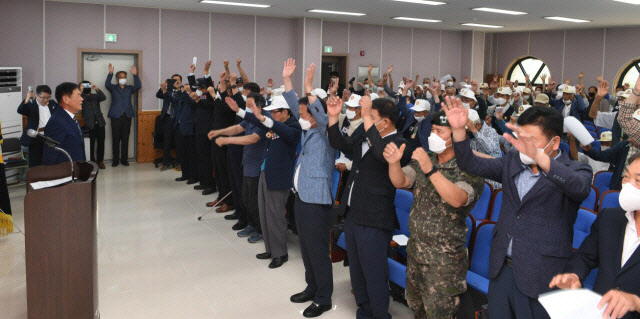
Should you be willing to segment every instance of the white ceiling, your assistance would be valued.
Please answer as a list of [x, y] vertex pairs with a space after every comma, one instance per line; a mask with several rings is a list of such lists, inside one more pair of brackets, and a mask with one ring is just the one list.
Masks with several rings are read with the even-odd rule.
[[[437, 6], [399, 2], [388, 0], [242, 0], [234, 2], [245, 2], [273, 5], [265, 9], [206, 4], [202, 4], [197, 0], [53, 0], [61, 1], [174, 9], [280, 17], [307, 17], [322, 18], [326, 20], [373, 24], [448, 30], [480, 30], [492, 32], [541, 30], [575, 28], [587, 28], [640, 25], [640, 5], [634, 5], [608, 0], [442, 0], [448, 4]], [[513, 16], [486, 12], [472, 11], [476, 7], [488, 7], [528, 12], [527, 15]], [[306, 12], [310, 9], [318, 9], [366, 13], [364, 17], [330, 15]], [[590, 23], [575, 23], [547, 20], [544, 16], [560, 16], [590, 20]], [[398, 16], [443, 20], [443, 23], [430, 23], [395, 20], [391, 19]], [[503, 25], [504, 29], [490, 29], [462, 26], [461, 23], [473, 23]]]

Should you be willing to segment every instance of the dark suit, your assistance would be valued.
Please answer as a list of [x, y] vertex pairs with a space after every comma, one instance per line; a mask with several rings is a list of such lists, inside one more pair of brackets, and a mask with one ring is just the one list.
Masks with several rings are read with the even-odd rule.
[[[81, 130], [79, 124], [62, 107], [57, 107], [52, 116], [45, 127], [44, 134], [61, 143], [58, 147], [63, 149], [68, 152], [73, 161], [86, 161], [85, 155], [84, 142]], [[68, 161], [66, 155], [56, 150], [46, 147], [43, 152], [43, 165], [53, 165]]]
[[[231, 187], [227, 162], [227, 154], [228, 146], [219, 146], [214, 142], [213, 142], [210, 149], [214, 170], [216, 173], [216, 178], [215, 180], [218, 191], [218, 198], [220, 199], [231, 191]], [[223, 129], [233, 125], [235, 121], [236, 115], [229, 107], [224, 100], [229, 95], [225, 92], [220, 92], [221, 99], [214, 99], [213, 106], [211, 129], [216, 130]], [[233, 205], [234, 203], [233, 196], [229, 196], [223, 202], [229, 205]], [[241, 155], [240, 151], [237, 155]]]
[[[640, 296], [640, 249], [636, 249], [622, 268], [621, 262], [624, 239], [628, 220], [625, 215], [625, 211], [618, 207], [601, 210], [592, 225], [591, 232], [585, 239], [578, 250], [573, 255], [567, 264], [564, 273], [576, 273], [583, 283], [592, 269], [598, 268], [598, 273], [593, 290], [598, 293], [603, 295], [613, 288], [629, 293]], [[640, 319], [640, 313], [634, 312], [626, 315], [623, 319]]]
[[[90, 160], [98, 163], [103, 162], [104, 156], [105, 129], [106, 123], [100, 107], [100, 103], [106, 100], [106, 97], [102, 91], [97, 90], [95, 94], [82, 94], [83, 99], [82, 110], [82, 114], [84, 121], [84, 125], [89, 129], [90, 135]], [[97, 151], [95, 146], [97, 141]], [[93, 154], [97, 153], [97, 157]]]
[[[194, 129], [195, 135], [195, 141], [198, 179], [201, 185], [207, 188], [215, 188], [215, 181], [213, 177], [213, 171], [214, 171], [211, 153], [211, 142], [207, 136], [208, 132], [212, 129], [213, 109], [214, 108], [213, 97], [204, 91], [199, 102], [195, 104], [195, 125]], [[195, 76], [190, 75], [188, 78], [189, 85], [193, 88], [197, 88]], [[213, 85], [209, 77], [206, 85]]]
[[[244, 224], [249, 224], [247, 209], [244, 204], [244, 200], [242, 196], [243, 190], [243, 155], [244, 147], [241, 145], [227, 145], [227, 155], [228, 177], [232, 194], [232, 198], [236, 214], [237, 214], [239, 223]], [[246, 109], [246, 104], [240, 92], [232, 96], [232, 97], [241, 109]], [[239, 124], [244, 120], [234, 114], [234, 123]], [[244, 133], [242, 133], [236, 136], [244, 136]], [[257, 191], [255, 196], [257, 196]]]
[[[393, 142], [398, 146], [407, 142], [397, 133], [382, 138], [375, 126], [371, 126], [364, 134], [356, 139], [341, 134], [337, 123], [328, 128], [330, 145], [353, 159], [353, 165], [339, 207], [339, 214], [346, 215], [345, 224], [345, 237], [349, 261], [351, 282], [358, 307], [357, 318], [392, 318], [388, 313], [389, 299], [387, 252], [393, 230], [398, 224], [394, 202], [396, 190], [389, 178], [388, 165], [382, 154], [387, 144]], [[411, 154], [405, 151], [401, 164], [408, 164]], [[363, 157], [362, 149], [363, 141], [370, 147]]]
[[[39, 106], [36, 100], [34, 99], [25, 104], [23, 99], [17, 110], [18, 113], [28, 117], [28, 120], [22, 135], [20, 139], [21, 145], [29, 147], [29, 153], [28, 157], [29, 161], [29, 167], [37, 166], [42, 164], [42, 157], [44, 145], [41, 141], [32, 138], [27, 135], [27, 130], [32, 129], [38, 132], [39, 120]], [[48, 106], [50, 113], [53, 114], [53, 111], [57, 108], [57, 104], [54, 100], [50, 100], [47, 106]]]
[[195, 103], [185, 92], [183, 98], [178, 102], [177, 117], [177, 143], [176, 147], [179, 154], [179, 158], [181, 159], [182, 177], [186, 178], [193, 181], [197, 181], [199, 177], [197, 172], [195, 137], [194, 133], [195, 129]]
[[[499, 218], [493, 232], [493, 239], [490, 252], [490, 273], [489, 302], [492, 318], [508, 318], [509, 306], [506, 298], [497, 298], [507, 289], [498, 285], [499, 275], [506, 272], [513, 275], [510, 284], [516, 283], [518, 293], [529, 298], [533, 308], [539, 308], [538, 295], [549, 290], [548, 284], [555, 275], [561, 272], [572, 253], [573, 228], [579, 206], [589, 194], [593, 174], [589, 165], [570, 160], [564, 152], [556, 159], [551, 159], [551, 167], [548, 175], [543, 172], [533, 186], [521, 200], [514, 179], [526, 169], [523, 165], [517, 151], [510, 151], [503, 157], [496, 159], [477, 158], [472, 152], [469, 139], [455, 143], [453, 147], [460, 168], [467, 173], [502, 182], [503, 188], [503, 199]], [[514, 267], [505, 266], [509, 243], [513, 243], [511, 257]]]
[[128, 147], [131, 124], [131, 118], [135, 116], [135, 111], [131, 102], [132, 95], [141, 88], [141, 83], [138, 75], [133, 75], [134, 81], [134, 85], [125, 85], [123, 89], [118, 85], [112, 84], [112, 80], [113, 74], [109, 72], [104, 85], [111, 94], [112, 101], [108, 113], [108, 117], [111, 118], [112, 134], [112, 159], [114, 163], [123, 162], [128, 162]]
[[[178, 123], [176, 118], [178, 113], [179, 105], [181, 99], [184, 93], [172, 88], [164, 93], [162, 89], [157, 90], [156, 97], [163, 100], [163, 105], [160, 117], [162, 123], [163, 145], [163, 165], [167, 166], [171, 165], [171, 156], [170, 152], [174, 144], [177, 146], [173, 139], [177, 140], [176, 135], [177, 127]], [[177, 152], [178, 161], [182, 163], [180, 152]]]

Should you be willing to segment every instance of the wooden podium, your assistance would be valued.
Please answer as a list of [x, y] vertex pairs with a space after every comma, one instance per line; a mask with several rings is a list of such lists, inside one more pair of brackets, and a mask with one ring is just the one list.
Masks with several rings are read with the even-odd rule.
[[71, 164], [67, 162], [51, 166], [40, 166], [29, 169], [27, 175], [27, 194], [24, 200], [25, 243], [28, 319], [80, 319], [99, 318], [97, 269], [96, 210], [97, 206], [96, 193], [96, 178], [99, 170], [94, 162], [74, 162], [76, 181], [48, 188], [33, 190], [32, 183], [63, 178], [71, 175]]

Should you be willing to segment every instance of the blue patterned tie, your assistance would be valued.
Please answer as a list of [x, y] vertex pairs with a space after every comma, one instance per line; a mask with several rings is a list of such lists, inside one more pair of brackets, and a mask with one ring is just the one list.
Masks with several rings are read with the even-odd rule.
[[[172, 103], [171, 101], [169, 107], [170, 118], [173, 119], [176, 117], [176, 112], [173, 101]], [[175, 98], [175, 90], [172, 94], [172, 97]]]

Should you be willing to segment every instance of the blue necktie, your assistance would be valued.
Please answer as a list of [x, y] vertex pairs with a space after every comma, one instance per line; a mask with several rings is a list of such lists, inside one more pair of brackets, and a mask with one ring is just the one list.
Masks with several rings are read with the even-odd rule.
[[82, 135], [82, 131], [78, 121], [77, 120], [77, 119], [74, 115], [73, 119], [76, 124], [77, 127], [80, 133], [80, 135]]

